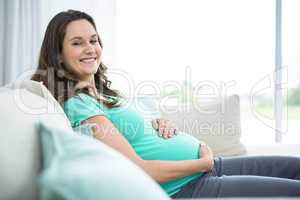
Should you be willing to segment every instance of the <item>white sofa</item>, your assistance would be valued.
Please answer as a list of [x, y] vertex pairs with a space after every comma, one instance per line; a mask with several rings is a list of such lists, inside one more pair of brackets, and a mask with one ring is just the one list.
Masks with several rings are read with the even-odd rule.
[[[1, 133], [0, 148], [0, 158], [1, 162], [0, 179], [0, 199], [29, 200], [34, 200], [38, 198], [36, 178], [40, 172], [41, 168], [41, 157], [40, 146], [34, 126], [38, 120], [43, 119], [63, 129], [71, 130], [71, 126], [62, 109], [45, 87], [39, 83], [31, 81], [24, 81], [18, 84], [13, 84], [0, 88], [0, 111], [0, 120], [2, 129]], [[218, 112], [219, 102], [202, 105], [201, 111], [192, 108], [188, 111], [182, 108], [174, 112], [168, 112], [175, 108], [169, 107], [168, 109], [164, 108], [159, 111], [162, 117], [168, 118], [178, 124], [182, 131], [190, 132], [200, 139], [206, 141], [212, 148], [216, 155], [230, 156], [231, 155], [242, 155], [247, 153], [247, 147], [240, 142], [241, 131], [240, 127], [239, 106], [239, 96], [232, 96], [225, 99], [227, 107], [224, 112]], [[250, 150], [250, 154], [283, 154], [289, 154], [300, 155], [300, 147], [294, 146], [292, 152], [288, 151], [289, 146], [274, 147], [262, 147], [263, 152], [254, 147]], [[221, 120], [225, 125], [225, 129], [210, 129], [209, 125], [212, 125]], [[208, 115], [202, 110], [211, 111], [215, 111]], [[190, 125], [197, 120], [197, 126]]]

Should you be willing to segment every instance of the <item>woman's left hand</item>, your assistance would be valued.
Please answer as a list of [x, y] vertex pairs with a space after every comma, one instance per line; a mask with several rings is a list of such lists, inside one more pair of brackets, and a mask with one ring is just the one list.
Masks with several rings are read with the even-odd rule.
[[159, 136], [164, 138], [165, 139], [171, 138], [173, 135], [177, 135], [178, 129], [170, 120], [163, 119], [159, 118], [161, 119], [156, 119], [152, 120], [152, 127], [159, 132], [158, 133]]
[[200, 151], [199, 159], [203, 160], [205, 164], [204, 171], [202, 172], [207, 172], [213, 169], [214, 163], [214, 158], [213, 153], [211, 149], [205, 142], [201, 141], [200, 144], [200, 149], [199, 153]]

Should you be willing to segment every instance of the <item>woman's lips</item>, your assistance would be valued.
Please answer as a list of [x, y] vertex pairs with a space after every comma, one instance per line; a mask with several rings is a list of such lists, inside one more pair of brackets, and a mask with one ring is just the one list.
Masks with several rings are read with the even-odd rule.
[[80, 59], [80, 62], [87, 63], [92, 63], [96, 61], [96, 58], [92, 57], [94, 58], [86, 58]]

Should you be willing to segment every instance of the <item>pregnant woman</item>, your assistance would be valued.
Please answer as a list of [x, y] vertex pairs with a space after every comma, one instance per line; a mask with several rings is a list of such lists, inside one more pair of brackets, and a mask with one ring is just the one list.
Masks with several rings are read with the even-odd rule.
[[117, 150], [141, 168], [150, 176], [157, 181], [170, 197], [177, 198], [222, 197], [277, 196], [300, 196], [300, 158], [294, 157], [252, 157], [214, 158], [211, 149], [204, 143], [185, 133], [174, 134], [178, 132], [168, 121], [161, 119], [156, 119], [158, 130], [153, 129], [150, 123], [146, 124], [142, 114], [115, 90], [110, 89], [110, 82], [106, 75], [106, 67], [101, 60], [103, 46], [96, 28], [94, 21], [88, 14], [78, 11], [70, 10], [65, 12], [61, 12], [54, 16], [48, 25], [42, 45], [39, 59], [38, 68], [31, 80], [42, 81], [56, 99], [64, 108], [65, 112], [74, 128], [82, 124], [96, 124], [93, 130], [95, 138]]

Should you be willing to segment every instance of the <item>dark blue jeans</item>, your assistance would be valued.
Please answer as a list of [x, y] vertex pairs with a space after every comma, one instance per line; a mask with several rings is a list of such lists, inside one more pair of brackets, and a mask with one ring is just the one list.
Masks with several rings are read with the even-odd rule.
[[300, 196], [300, 157], [276, 156], [243, 156], [245, 157], [216, 158], [213, 170], [194, 180], [189, 183], [171, 198], [191, 198], [224, 197], [271, 197], [296, 196]]

